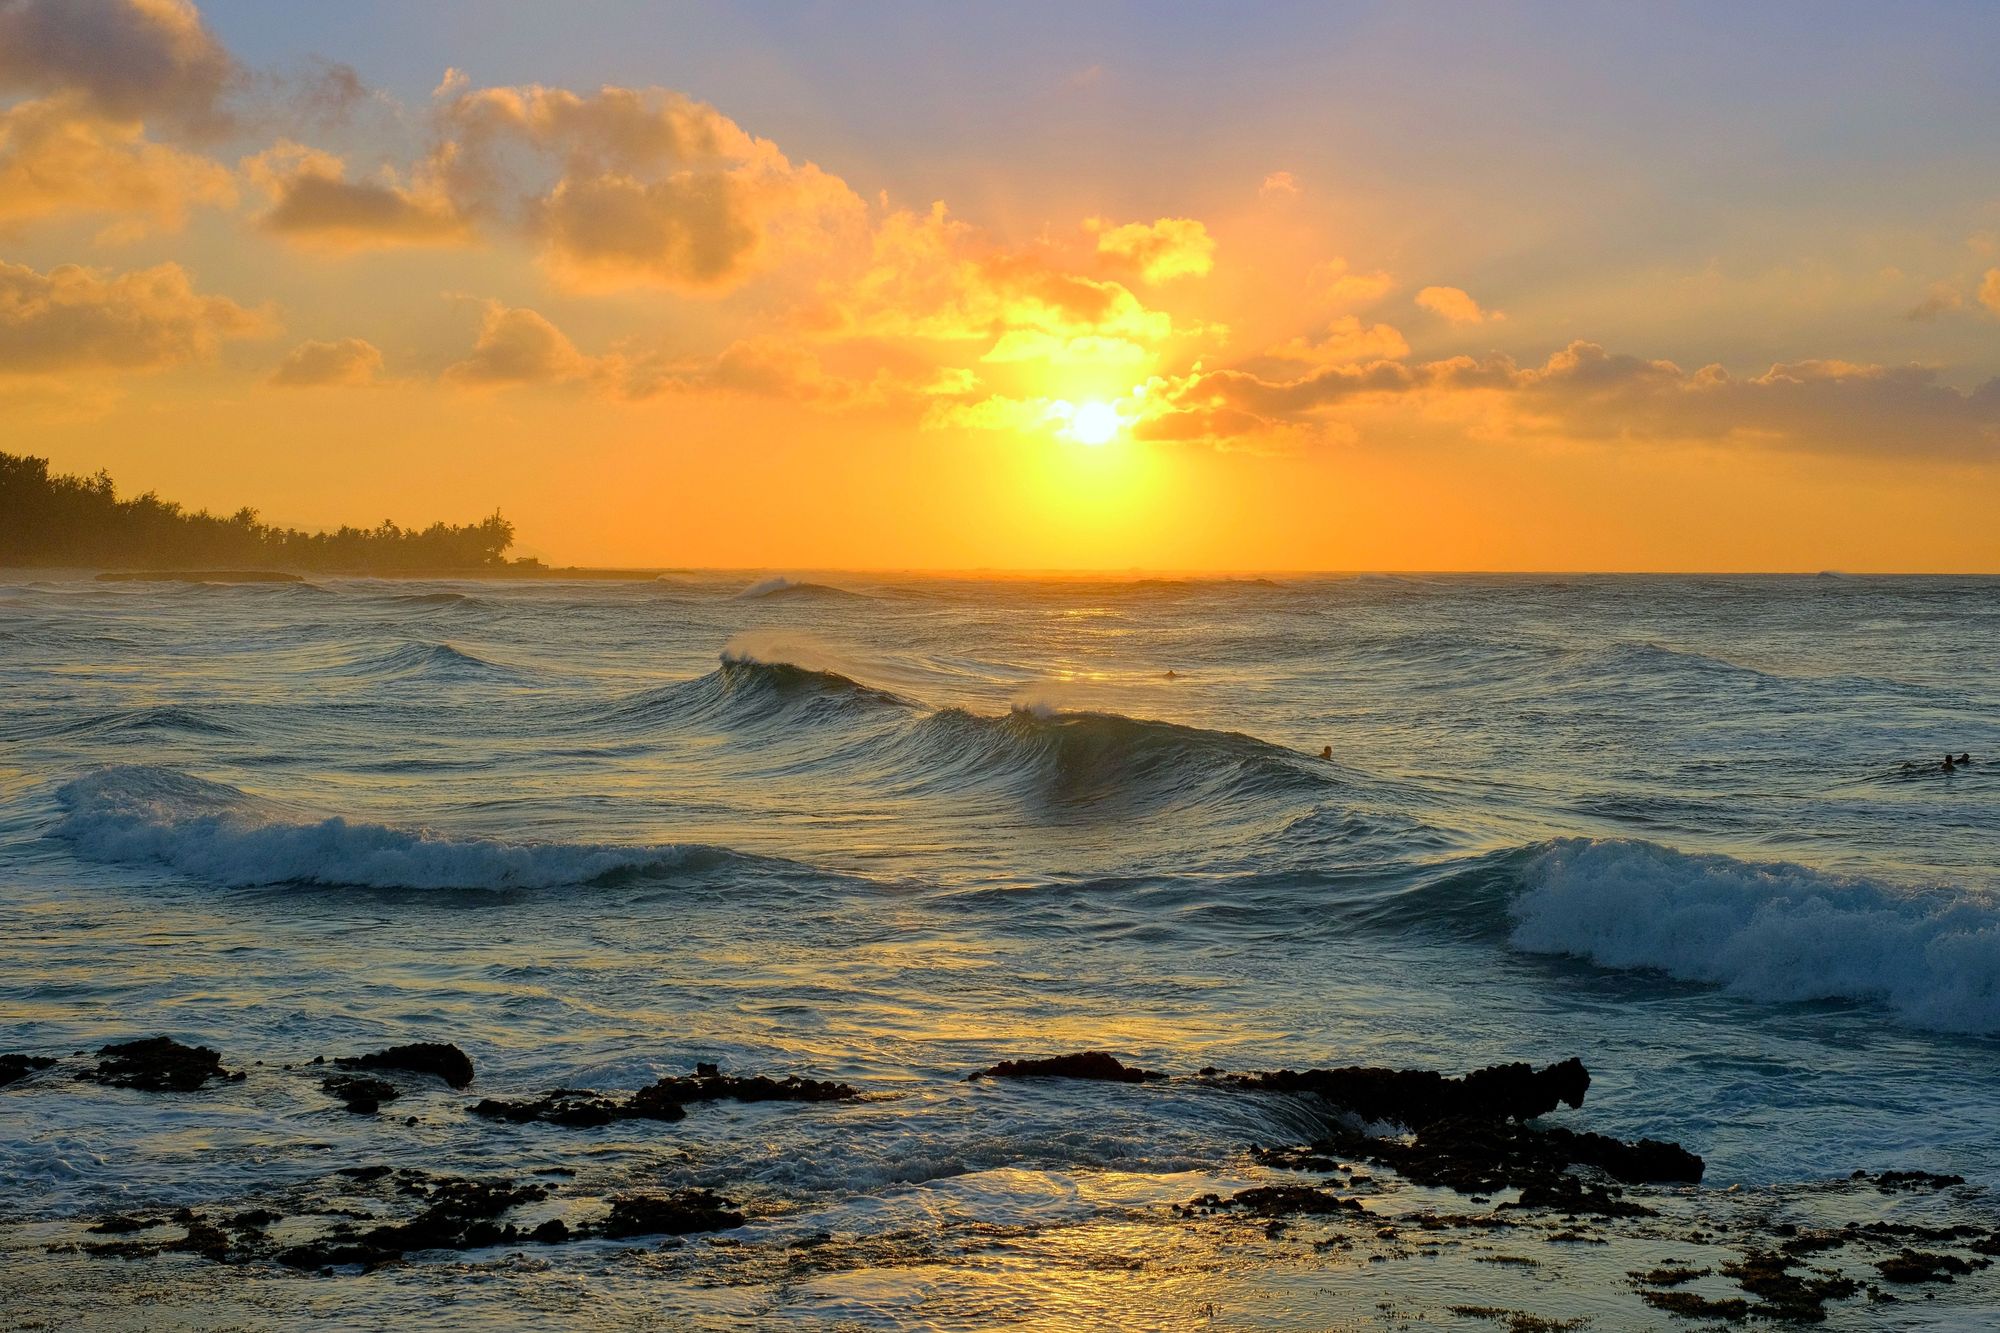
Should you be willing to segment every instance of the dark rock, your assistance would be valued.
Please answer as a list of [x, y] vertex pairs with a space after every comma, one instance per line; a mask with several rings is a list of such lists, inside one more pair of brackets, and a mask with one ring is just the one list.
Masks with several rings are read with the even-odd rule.
[[474, 1080], [474, 1069], [470, 1058], [457, 1046], [447, 1043], [425, 1042], [397, 1046], [356, 1057], [340, 1057], [333, 1062], [342, 1068], [399, 1070], [438, 1076], [451, 1088], [463, 1090]]
[[229, 1238], [221, 1228], [197, 1218], [187, 1223], [187, 1234], [182, 1238], [161, 1246], [162, 1251], [189, 1253], [217, 1262], [223, 1261], [229, 1252]]
[[1240, 1090], [1311, 1094], [1366, 1121], [1390, 1122], [1415, 1130], [1445, 1119], [1518, 1120], [1537, 1118], [1563, 1105], [1580, 1108], [1589, 1086], [1589, 1074], [1578, 1058], [1572, 1058], [1539, 1070], [1524, 1062], [1493, 1066], [1453, 1079], [1433, 1071], [1356, 1067], [1219, 1076], [1214, 1081]]
[[51, 1067], [56, 1063], [52, 1058], [9, 1053], [0, 1055], [0, 1088], [27, 1077], [30, 1073]]
[[387, 1081], [356, 1075], [333, 1075], [322, 1080], [322, 1090], [344, 1103], [347, 1111], [356, 1114], [374, 1114], [379, 1111], [381, 1103], [399, 1099], [400, 1090]]
[[374, 1165], [339, 1168], [335, 1173], [362, 1182], [378, 1180], [391, 1174], [392, 1168], [386, 1165]]
[[1177, 1209], [1184, 1214], [1230, 1211], [1260, 1218], [1272, 1219], [1302, 1214], [1323, 1215], [1344, 1212], [1364, 1212], [1364, 1206], [1358, 1199], [1343, 1197], [1323, 1188], [1298, 1185], [1256, 1186], [1240, 1191], [1226, 1199], [1214, 1194], [1203, 1195]]
[[414, 1217], [402, 1222], [380, 1224], [365, 1231], [337, 1227], [319, 1240], [279, 1250], [273, 1257], [281, 1264], [311, 1271], [354, 1264], [370, 1270], [401, 1259], [406, 1253], [425, 1250], [468, 1250], [522, 1240], [520, 1229], [496, 1221], [511, 1208], [547, 1197], [545, 1186], [455, 1178], [436, 1180], [412, 1178], [406, 1191], [424, 1199], [426, 1206]]
[[1986, 1259], [1969, 1261], [1952, 1255], [1919, 1251], [1906, 1247], [1897, 1254], [1874, 1265], [1886, 1281], [1901, 1284], [1913, 1284], [1935, 1282], [1947, 1283], [1990, 1264]]
[[1748, 1302], [1741, 1298], [1709, 1299], [1692, 1292], [1674, 1290], [1670, 1291], [1647, 1291], [1640, 1293], [1647, 1304], [1673, 1315], [1694, 1319], [1719, 1319], [1739, 1322], [1747, 1319], [1750, 1309]]
[[211, 1080], [238, 1081], [245, 1077], [241, 1071], [233, 1072], [223, 1069], [218, 1051], [205, 1047], [190, 1047], [164, 1036], [108, 1045], [99, 1049], [100, 1063], [93, 1069], [77, 1074], [78, 1079], [149, 1091], [191, 1092], [200, 1089]]
[[612, 1200], [611, 1213], [596, 1230], [596, 1234], [613, 1239], [650, 1235], [680, 1235], [730, 1229], [743, 1225], [744, 1218], [729, 1201], [705, 1189], [675, 1190], [665, 1195], [631, 1195]]
[[653, 1108], [721, 1100], [745, 1102], [828, 1102], [854, 1099], [860, 1094], [849, 1085], [791, 1075], [779, 1080], [760, 1075], [744, 1077], [721, 1074], [713, 1064], [698, 1065], [695, 1076], [667, 1076], [634, 1094], [626, 1114], [643, 1117], [652, 1115]]
[[1819, 1322], [1825, 1318], [1824, 1304], [1829, 1300], [1845, 1300], [1860, 1292], [1860, 1283], [1844, 1276], [1809, 1276], [1793, 1271], [1799, 1263], [1792, 1255], [1753, 1250], [1740, 1261], [1723, 1262], [1720, 1270], [1759, 1302], [1750, 1312], [1761, 1317], [1788, 1322]]
[[88, 1232], [95, 1234], [128, 1234], [165, 1224], [161, 1219], [135, 1217], [125, 1215], [112, 1215], [87, 1228]]
[[573, 1127], [592, 1127], [607, 1124], [624, 1117], [624, 1108], [618, 1103], [588, 1090], [558, 1088], [536, 1099], [513, 1101], [494, 1099], [483, 1099], [471, 1108], [472, 1114], [485, 1118], [520, 1123], [542, 1122]]
[[1047, 1077], [1132, 1083], [1164, 1080], [1168, 1075], [1123, 1064], [1108, 1053], [1092, 1051], [1035, 1059], [1003, 1061], [987, 1069], [967, 1076], [968, 1081], [986, 1078]]
[[541, 1224], [528, 1233], [528, 1239], [543, 1244], [559, 1244], [570, 1240], [572, 1235], [571, 1230], [562, 1219], [551, 1219]]
[[[1945, 1175], [1916, 1171], [1886, 1171], [1871, 1177], [1877, 1189], [1883, 1193], [1936, 1191], [1966, 1183], [1964, 1177], [1957, 1175]], [[1858, 1178], [1866, 1178], [1864, 1174]]]
[[849, 1085], [800, 1077], [734, 1076], [721, 1074], [715, 1065], [703, 1063], [693, 1076], [669, 1076], [637, 1091], [624, 1101], [587, 1089], [554, 1089], [538, 1098], [523, 1100], [485, 1099], [471, 1109], [476, 1116], [519, 1123], [539, 1122], [581, 1127], [601, 1126], [617, 1120], [644, 1119], [669, 1122], [685, 1119], [687, 1104], [728, 1100], [747, 1102], [829, 1102], [855, 1099], [860, 1094]]
[[1655, 1210], [1627, 1200], [1615, 1189], [1587, 1183], [1574, 1175], [1562, 1174], [1524, 1186], [1517, 1202], [1501, 1207], [1528, 1210], [1546, 1210], [1560, 1212], [1567, 1216], [1590, 1215], [1602, 1217], [1648, 1217], [1657, 1215]]

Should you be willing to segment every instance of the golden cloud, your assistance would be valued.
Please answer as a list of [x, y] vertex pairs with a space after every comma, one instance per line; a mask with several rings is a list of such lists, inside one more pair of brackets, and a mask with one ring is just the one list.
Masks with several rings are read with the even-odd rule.
[[339, 159], [290, 143], [252, 160], [277, 201], [262, 222], [280, 234], [347, 247], [469, 243], [480, 230], [511, 232], [540, 244], [546, 268], [567, 285], [590, 289], [657, 286], [690, 293], [722, 292], [793, 256], [817, 252], [865, 226], [865, 206], [842, 181], [810, 163], [793, 164], [772, 142], [752, 136], [714, 108], [670, 90], [607, 87], [588, 95], [538, 85], [474, 89], [453, 69], [436, 90], [436, 141], [409, 181], [350, 182]]
[[389, 178], [378, 182], [349, 181], [341, 158], [284, 140], [272, 148], [243, 161], [242, 168], [272, 199], [271, 207], [257, 220], [261, 228], [301, 243], [336, 249], [461, 244], [471, 237], [471, 226], [432, 180], [410, 189]]
[[18, 104], [0, 112], [0, 228], [32, 219], [70, 213], [120, 215], [99, 239], [130, 240], [152, 228], [179, 229], [192, 206], [233, 206], [237, 194], [229, 171], [216, 162], [147, 139], [139, 122], [107, 119], [73, 93]]
[[2000, 314], [2000, 268], [1992, 268], [1985, 273], [1978, 291], [1978, 299], [1986, 308], [1996, 314]]
[[[1322, 421], [1348, 408], [1396, 403], [1449, 412], [1467, 397], [1486, 396], [1511, 409], [1513, 434], [1555, 434], [1572, 438], [1726, 442], [1830, 453], [1888, 453], [1914, 457], [1991, 457], [2000, 447], [2000, 377], [1967, 392], [1942, 383], [1934, 370], [1919, 366], [1890, 367], [1824, 360], [1779, 363], [1758, 376], [1738, 376], [1715, 364], [1689, 372], [1671, 362], [1612, 353], [1597, 344], [1576, 340], [1537, 367], [1522, 368], [1506, 356], [1464, 357], [1414, 364], [1393, 360], [1329, 366], [1292, 380], [1271, 380], [1240, 370], [1199, 371], [1162, 382], [1145, 434], [1167, 439], [1210, 431], [1206, 423], [1225, 417], [1247, 435]], [[1185, 426], [1169, 418], [1192, 413], [1197, 424]]]
[[248, 309], [227, 298], [197, 292], [187, 271], [173, 262], [116, 276], [75, 265], [61, 265], [45, 273], [0, 260], [0, 374], [22, 374], [95, 368], [153, 370], [210, 358], [224, 340], [265, 335], [276, 331], [275, 317], [267, 311]]
[[536, 311], [489, 301], [485, 305], [478, 336], [468, 357], [448, 367], [444, 377], [462, 385], [487, 387], [575, 382], [599, 375], [605, 367], [600, 360], [583, 355], [557, 327]]
[[1137, 223], [1115, 226], [1096, 218], [1087, 220], [1085, 228], [1096, 235], [1098, 253], [1136, 269], [1146, 282], [1157, 283], [1185, 276], [1203, 277], [1212, 270], [1216, 244], [1201, 221], [1188, 218], [1162, 218], [1150, 223]]
[[1420, 290], [1415, 299], [1417, 305], [1455, 324], [1474, 324], [1506, 318], [1501, 312], [1485, 310], [1463, 289], [1445, 286], [1429, 286]]
[[362, 387], [373, 383], [383, 364], [382, 354], [374, 345], [363, 339], [351, 337], [334, 341], [306, 341], [292, 348], [268, 381], [280, 387]]
[[1362, 361], [1399, 359], [1408, 355], [1410, 348], [1402, 334], [1392, 326], [1379, 323], [1365, 326], [1357, 316], [1343, 315], [1332, 320], [1325, 333], [1317, 339], [1295, 338], [1270, 350], [1267, 355], [1279, 359], [1315, 365], [1332, 365]]

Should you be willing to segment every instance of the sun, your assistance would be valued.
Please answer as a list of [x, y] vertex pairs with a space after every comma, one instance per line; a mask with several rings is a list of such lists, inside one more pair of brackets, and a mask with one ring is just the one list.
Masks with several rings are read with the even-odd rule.
[[1118, 412], [1111, 404], [1103, 402], [1088, 402], [1078, 406], [1069, 420], [1067, 434], [1077, 442], [1090, 446], [1101, 446], [1111, 441], [1117, 434], [1122, 424]]

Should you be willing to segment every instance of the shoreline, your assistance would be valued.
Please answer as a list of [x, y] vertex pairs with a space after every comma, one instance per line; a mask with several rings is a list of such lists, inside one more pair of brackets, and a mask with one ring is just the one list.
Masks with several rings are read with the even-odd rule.
[[[533, 1275], [569, 1273], [616, 1303], [636, 1277], [651, 1301], [699, 1324], [714, 1292], [758, 1293], [771, 1323], [811, 1316], [787, 1307], [785, 1290], [871, 1277], [891, 1286], [974, 1299], [1002, 1280], [1025, 1292], [1068, 1285], [1101, 1326], [1156, 1327], [1144, 1276], [1170, 1274], [1175, 1315], [1242, 1327], [1293, 1327], [1288, 1311], [1395, 1328], [1413, 1320], [1537, 1333], [1645, 1319], [1851, 1324], [1886, 1306], [1991, 1300], [2000, 1221], [1983, 1186], [1920, 1171], [1865, 1171], [1751, 1190], [1701, 1187], [1701, 1159], [1651, 1139], [1628, 1144], [1542, 1121], [1549, 1112], [1584, 1105], [1590, 1078], [1582, 1063], [1492, 1066], [1463, 1076], [1355, 1067], [1238, 1075], [1141, 1071], [1099, 1051], [1009, 1062], [964, 1076], [1011, 1097], [1145, 1096], [1171, 1085], [1224, 1097], [1282, 1098], [1324, 1131], [1308, 1144], [1245, 1149], [1204, 1168], [1163, 1172], [1068, 1170], [1069, 1188], [1096, 1202], [1050, 1227], [968, 1226], [935, 1234], [824, 1223], [841, 1201], [801, 1201], [754, 1181], [698, 1183], [535, 1165], [540, 1138], [670, 1139], [692, 1117], [754, 1132], [760, 1116], [819, 1115], [836, 1138], [843, 1106], [896, 1100], [910, 1091], [695, 1068], [630, 1095], [564, 1088], [541, 1096], [482, 1097], [470, 1059], [446, 1042], [231, 1070], [219, 1052], [155, 1038], [103, 1047], [92, 1057], [6, 1057], [0, 1097], [55, 1097], [92, 1083], [135, 1113], [229, 1099], [244, 1084], [318, 1080], [330, 1114], [378, 1124], [383, 1156], [240, 1195], [226, 1208], [144, 1196], [108, 1215], [12, 1221], [0, 1268], [31, 1269], [15, 1287], [44, 1312], [112, 1289], [145, 1289], [149, 1316], [183, 1306], [193, 1324], [244, 1298], [267, 1318], [310, 1320], [332, 1291], [357, 1302], [413, 1287], [477, 1306], [500, 1288], [510, 1314]], [[494, 1135], [496, 1175], [440, 1175], [407, 1149], [450, 1120]], [[944, 1177], [873, 1191], [881, 1199], [963, 1183]]]

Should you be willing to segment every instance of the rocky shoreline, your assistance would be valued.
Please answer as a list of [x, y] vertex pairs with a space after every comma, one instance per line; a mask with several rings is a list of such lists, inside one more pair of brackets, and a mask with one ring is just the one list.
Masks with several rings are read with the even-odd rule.
[[[1213, 1096], [1283, 1098], [1309, 1109], [1324, 1132], [1305, 1143], [1245, 1146], [1244, 1162], [1263, 1182], [1195, 1196], [1163, 1209], [1162, 1225], [1245, 1231], [1291, 1260], [1374, 1264], [1455, 1253], [1471, 1262], [1527, 1271], [1545, 1262], [1522, 1247], [1599, 1248], [1637, 1256], [1622, 1278], [1640, 1312], [1707, 1322], [1818, 1322], [1845, 1308], [1896, 1303], [1984, 1277], [2000, 1250], [2000, 1229], [1967, 1208], [1985, 1194], [1959, 1177], [1915, 1171], [1855, 1172], [1793, 1190], [1781, 1211], [1701, 1186], [1706, 1163], [1678, 1144], [1647, 1138], [1629, 1141], [1540, 1121], [1557, 1110], [1582, 1108], [1591, 1083], [1583, 1061], [1495, 1065], [1462, 1075], [1363, 1067], [1178, 1075], [1132, 1067], [1103, 1051], [1013, 1059], [964, 1076], [973, 1080], [1123, 1084], [1131, 1097], [1174, 1086]], [[720, 1236], [759, 1221], [759, 1210], [712, 1188], [667, 1188], [636, 1178], [586, 1200], [565, 1198], [567, 1170], [548, 1167], [528, 1178], [459, 1175], [364, 1161], [229, 1209], [172, 1207], [76, 1219], [43, 1253], [125, 1263], [185, 1256], [223, 1266], [322, 1275], [364, 1273], [498, 1248]], [[473, 1122], [581, 1133], [617, 1124], [673, 1126], [701, 1107], [724, 1101], [838, 1109], [898, 1095], [798, 1075], [730, 1074], [709, 1063], [631, 1091], [560, 1088], [502, 1097], [476, 1095], [473, 1061], [451, 1043], [425, 1042], [277, 1065], [275, 1073], [317, 1082], [331, 1109], [410, 1126], [382, 1109], [418, 1091], [463, 1094], [455, 1113]], [[71, 1079], [167, 1098], [224, 1097], [247, 1076], [216, 1051], [154, 1035], [71, 1055], [0, 1054], [0, 1089]], [[1575, 1325], [1515, 1306], [1455, 1304], [1450, 1314], [1528, 1331]], [[1867, 1201], [1935, 1200], [1950, 1215], [1927, 1220], [1854, 1214]], [[787, 1246], [787, 1263], [835, 1263], [864, 1236]]]

